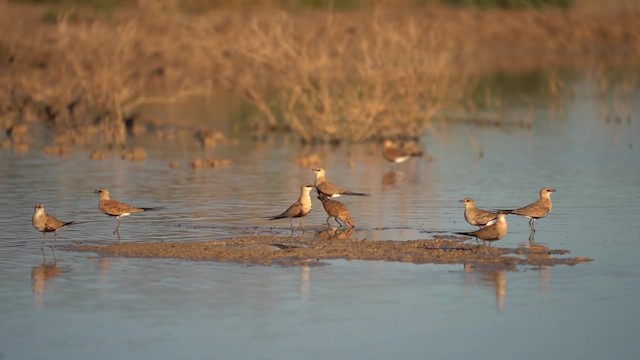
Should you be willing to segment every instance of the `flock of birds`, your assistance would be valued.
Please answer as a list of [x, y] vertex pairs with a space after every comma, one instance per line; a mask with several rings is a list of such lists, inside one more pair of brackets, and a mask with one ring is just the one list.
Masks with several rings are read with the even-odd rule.
[[[477, 208], [474, 200], [470, 198], [459, 200], [465, 205], [464, 218], [469, 224], [480, 227], [478, 230], [465, 232], [453, 232], [456, 234], [470, 236], [488, 243], [502, 239], [507, 233], [506, 215], [511, 214], [522, 216], [529, 219], [532, 236], [535, 232], [535, 221], [545, 217], [551, 212], [552, 208], [551, 194], [557, 190], [545, 187], [540, 190], [538, 200], [523, 207], [512, 209], [497, 209], [492, 211]], [[355, 227], [355, 223], [346, 205], [334, 199], [343, 195], [370, 196], [366, 193], [356, 192], [342, 188], [327, 180], [326, 175], [326, 170], [322, 168], [314, 168], [315, 178], [315, 183], [302, 185], [299, 199], [279, 215], [267, 219], [272, 220], [288, 218], [290, 222], [292, 234], [294, 230], [293, 219], [300, 218], [300, 228], [304, 229], [302, 221], [312, 210], [311, 192], [314, 188], [328, 216], [326, 220], [328, 226], [331, 227], [329, 220], [333, 217], [340, 227], [344, 226]], [[94, 191], [100, 195], [99, 209], [102, 213], [116, 218], [118, 222], [114, 234], [119, 234], [120, 218], [135, 213], [162, 209], [158, 207], [138, 207], [111, 199], [109, 190], [103, 189]], [[46, 234], [53, 231], [55, 240], [58, 230], [75, 222], [64, 222], [46, 213], [43, 204], [37, 204], [32, 219], [32, 224], [35, 229], [43, 233], [43, 244], [46, 239]], [[401, 163], [414, 156], [420, 156], [422, 152], [408, 151], [396, 146], [390, 141], [385, 141], [383, 151], [383, 157], [393, 165]]]

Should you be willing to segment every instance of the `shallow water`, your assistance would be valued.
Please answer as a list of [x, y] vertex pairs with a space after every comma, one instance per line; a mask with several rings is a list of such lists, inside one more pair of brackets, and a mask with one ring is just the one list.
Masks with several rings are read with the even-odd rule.
[[[423, 158], [401, 164], [394, 183], [388, 183], [389, 166], [372, 145], [308, 149], [283, 140], [258, 144], [242, 141], [210, 151], [211, 156], [232, 158], [233, 166], [194, 171], [187, 162], [207, 154], [187, 140], [162, 148], [148, 146], [149, 160], [139, 163], [118, 160], [92, 161], [84, 150], [65, 157], [45, 157], [37, 148], [27, 155], [0, 152], [0, 238], [0, 359], [83, 358], [299, 359], [475, 358], [638, 358], [640, 345], [634, 338], [640, 328], [640, 266], [640, 225], [637, 220], [640, 191], [638, 93], [623, 101], [614, 115], [601, 110], [619, 103], [619, 98], [596, 98], [582, 79], [576, 96], [563, 100], [561, 111], [535, 107], [532, 128], [434, 124], [421, 141], [434, 161]], [[125, 217], [119, 230], [123, 241], [200, 241], [246, 234], [289, 234], [289, 221], [269, 221], [264, 218], [278, 214], [298, 198], [300, 184], [313, 181], [313, 172], [294, 163], [298, 153], [319, 152], [330, 179], [354, 190], [372, 193], [371, 198], [344, 197], [356, 222], [355, 238], [402, 240], [431, 237], [433, 232], [472, 229], [463, 219], [460, 198], [473, 197], [481, 208], [517, 207], [535, 200], [540, 186], [557, 187], [552, 215], [537, 222], [536, 244], [571, 250], [571, 255], [593, 258], [592, 263], [503, 272], [448, 265], [423, 265], [335, 260], [329, 266], [284, 268], [170, 260], [107, 258], [60, 250], [63, 244], [113, 242], [115, 221], [98, 212], [95, 188], [108, 188], [114, 198], [141, 206], [165, 206], [164, 210]], [[80, 222], [58, 233], [55, 267], [51, 247], [40, 250], [40, 235], [30, 225], [34, 203], [44, 202], [47, 212], [63, 220]], [[515, 247], [527, 243], [529, 229], [526, 219], [508, 216], [509, 234], [493, 246]], [[322, 205], [314, 198], [314, 211], [305, 219], [306, 237], [326, 227]], [[519, 119], [528, 109], [513, 107], [506, 120]], [[479, 159], [467, 136], [481, 144], [485, 156]], [[182, 164], [177, 170], [168, 168], [172, 159]]]

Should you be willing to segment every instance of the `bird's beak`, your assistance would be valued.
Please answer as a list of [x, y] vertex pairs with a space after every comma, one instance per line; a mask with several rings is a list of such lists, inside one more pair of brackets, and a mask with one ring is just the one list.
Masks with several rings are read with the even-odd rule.
[[554, 188], [549, 189], [550, 192], [556, 192], [556, 189]]

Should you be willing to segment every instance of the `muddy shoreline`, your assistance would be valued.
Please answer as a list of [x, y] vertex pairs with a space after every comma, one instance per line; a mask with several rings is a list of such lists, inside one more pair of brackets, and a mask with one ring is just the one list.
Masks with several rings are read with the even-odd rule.
[[338, 259], [399, 262], [419, 264], [461, 264], [487, 267], [495, 269], [514, 270], [523, 266], [538, 266], [573, 265], [593, 260], [582, 257], [568, 257], [569, 250], [561, 249], [554, 249], [541, 245], [532, 245], [527, 247], [509, 248], [494, 246], [490, 247], [476, 244], [463, 238], [452, 237], [403, 241], [376, 241], [364, 239], [341, 239], [339, 232], [332, 238], [311, 239], [293, 236], [255, 236], [235, 237], [217, 241], [195, 242], [155, 242], [143, 243], [73, 244], [63, 248], [68, 251], [88, 252], [108, 257], [155, 258], [171, 258], [196, 261], [207, 261], [228, 262], [249, 265], [309, 266], [330, 264], [330, 260]]

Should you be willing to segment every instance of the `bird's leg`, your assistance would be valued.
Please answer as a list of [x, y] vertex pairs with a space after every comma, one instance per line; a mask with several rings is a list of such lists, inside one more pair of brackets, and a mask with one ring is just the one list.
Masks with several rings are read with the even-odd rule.
[[41, 249], [45, 248], [44, 247], [45, 242], [46, 238], [46, 232], [43, 232], [43, 237], [41, 245]]
[[305, 231], [303, 224], [303, 221], [301, 217], [300, 222], [300, 226], [302, 233], [303, 235]]
[[119, 242], [121, 241], [121, 237], [118, 229], [117, 227], [116, 230], [114, 232], [115, 235], [117, 235], [117, 241]]
[[120, 220], [119, 216], [116, 217], [117, 221], [117, 225], [116, 228], [113, 233], [115, 234], [118, 233], [118, 238], [119, 236], [119, 232]]
[[293, 235], [294, 229], [292, 222], [292, 218], [290, 218], [290, 221], [291, 231]]
[[535, 230], [532, 230], [530, 233], [529, 237], [529, 241], [531, 244], [535, 243], [535, 239], [534, 238], [535, 234]]
[[536, 230], [535, 229], [535, 218], [531, 218], [529, 222], [530, 227], [533, 233], [534, 231], [534, 234]]
[[52, 253], [54, 261], [54, 265], [58, 264], [57, 263], [57, 259], [55, 253], [55, 244], [54, 244], [51, 249], [52, 249]]
[[328, 216], [326, 220], [328, 227], [329, 229], [330, 227], [329, 219], [332, 218], [330, 217], [332, 216]]
[[339, 227], [341, 227], [344, 225], [342, 224], [341, 224], [337, 217], [334, 217], [335, 221], [339, 224]]

